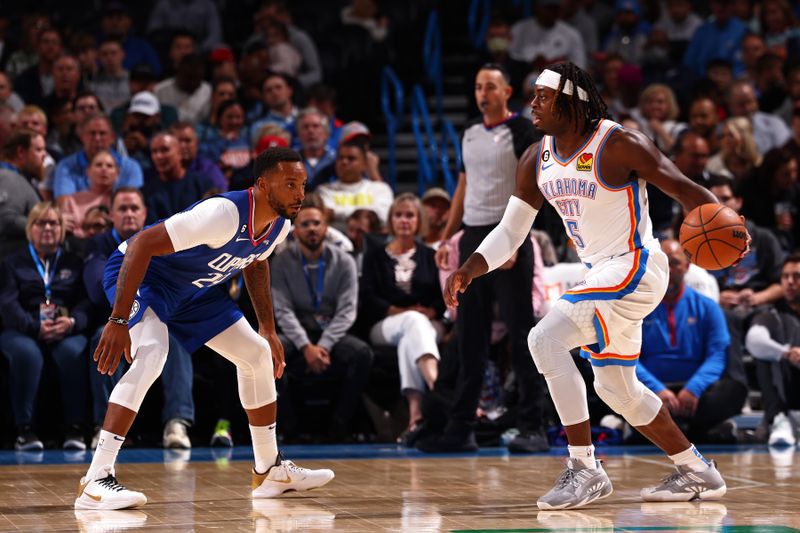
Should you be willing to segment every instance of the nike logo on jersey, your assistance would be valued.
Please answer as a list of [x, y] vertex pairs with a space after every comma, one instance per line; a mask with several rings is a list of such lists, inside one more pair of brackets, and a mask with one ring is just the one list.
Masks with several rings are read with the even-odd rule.
[[249, 237], [245, 238], [243, 238], [237, 237], [235, 242], [245, 241], [249, 241], [250, 240]]
[[552, 163], [545, 165], [543, 164], [541, 168], [543, 171], [546, 170], [552, 166], [553, 166], [554, 163]]

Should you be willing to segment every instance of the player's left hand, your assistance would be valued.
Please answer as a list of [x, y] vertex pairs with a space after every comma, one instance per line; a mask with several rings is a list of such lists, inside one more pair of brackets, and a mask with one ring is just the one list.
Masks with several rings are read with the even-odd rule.
[[699, 399], [692, 393], [685, 388], [680, 390], [677, 396], [680, 406], [680, 413], [681, 415], [689, 418], [694, 416], [696, 412], [699, 401]]
[[284, 354], [284, 349], [277, 334], [273, 332], [267, 332], [260, 329], [259, 334], [266, 339], [270, 346], [272, 355], [274, 374], [274, 379], [280, 379], [283, 375], [286, 364]]
[[128, 326], [117, 324], [113, 322], [108, 322], [104, 328], [99, 342], [93, 356], [94, 361], [98, 363], [98, 371], [102, 374], [113, 375], [116, 370], [123, 355], [128, 363], [132, 363], [131, 350], [131, 341]]

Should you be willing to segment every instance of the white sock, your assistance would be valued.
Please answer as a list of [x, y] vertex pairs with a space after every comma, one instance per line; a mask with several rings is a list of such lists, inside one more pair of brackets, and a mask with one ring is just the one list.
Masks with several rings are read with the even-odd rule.
[[114, 473], [114, 466], [119, 451], [125, 439], [126, 438], [101, 429], [97, 447], [94, 453], [92, 461], [86, 476], [90, 480], [97, 479], [101, 471], [105, 467], [110, 467], [112, 476]]
[[256, 426], [250, 425], [251, 436], [255, 459], [255, 468], [256, 472], [262, 474], [275, 464], [278, 454], [276, 432], [276, 422], [266, 426]]
[[568, 445], [569, 456], [574, 461], [579, 461], [585, 468], [596, 469], [596, 461], [594, 455], [595, 448], [593, 445], [585, 446], [574, 446]]
[[695, 447], [693, 444], [689, 448], [677, 454], [669, 456], [676, 466], [686, 466], [695, 472], [705, 472], [710, 466], [710, 462], [705, 459]]

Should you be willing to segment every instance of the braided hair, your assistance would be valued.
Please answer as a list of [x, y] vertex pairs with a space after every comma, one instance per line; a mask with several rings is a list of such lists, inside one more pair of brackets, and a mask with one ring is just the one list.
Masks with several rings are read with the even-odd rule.
[[[578, 126], [581, 133], [587, 134], [596, 124], [600, 120], [608, 117], [606, 104], [600, 95], [590, 75], [585, 71], [571, 62], [565, 62], [548, 67], [548, 69], [560, 74], [561, 78], [554, 102], [555, 111], [558, 116], [566, 118]], [[569, 95], [562, 92], [567, 79], [573, 82], [573, 94]], [[587, 92], [588, 101], [581, 100], [578, 96], [578, 87]]]

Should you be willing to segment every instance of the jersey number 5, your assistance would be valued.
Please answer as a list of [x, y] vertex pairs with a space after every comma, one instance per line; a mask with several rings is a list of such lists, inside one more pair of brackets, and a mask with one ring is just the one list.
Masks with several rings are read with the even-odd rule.
[[582, 249], [585, 245], [581, 237], [580, 232], [578, 226], [578, 222], [575, 220], [566, 219], [565, 221], [569, 235], [577, 247]]

